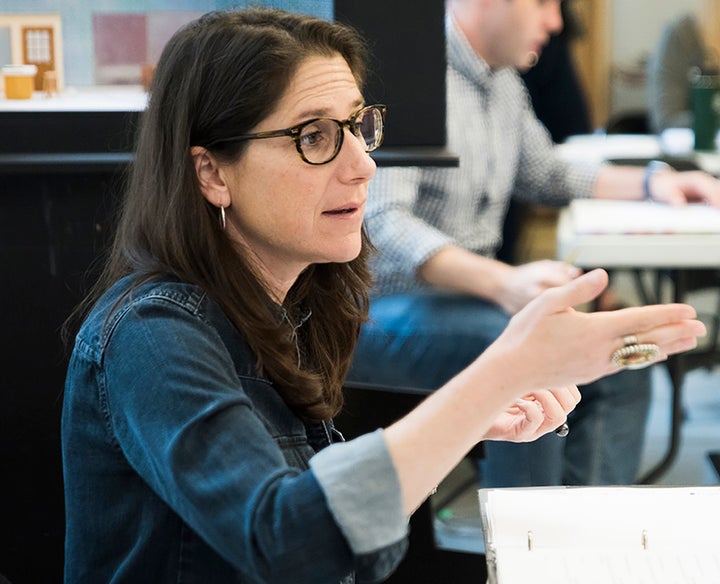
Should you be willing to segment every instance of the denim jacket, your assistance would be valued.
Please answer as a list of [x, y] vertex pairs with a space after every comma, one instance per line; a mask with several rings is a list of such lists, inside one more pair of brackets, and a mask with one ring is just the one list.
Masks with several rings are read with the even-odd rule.
[[131, 275], [120, 281], [101, 298], [78, 333], [67, 375], [63, 409], [62, 434], [66, 508], [66, 582], [196, 583], [235, 582], [338, 583], [379, 581], [394, 571], [407, 546], [407, 518], [403, 515], [399, 483], [381, 430], [352, 441], [333, 444], [316, 453], [309, 444], [304, 424], [282, 401], [269, 380], [256, 372], [256, 358], [246, 342], [213, 301], [199, 287], [173, 281], [145, 284], [125, 295], [133, 280]]

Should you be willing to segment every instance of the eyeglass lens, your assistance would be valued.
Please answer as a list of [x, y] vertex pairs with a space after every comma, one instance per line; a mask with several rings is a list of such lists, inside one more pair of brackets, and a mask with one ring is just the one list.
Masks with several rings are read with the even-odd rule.
[[[331, 119], [319, 119], [304, 126], [299, 136], [299, 144], [304, 156], [309, 163], [320, 164], [328, 161], [336, 155], [341, 145], [343, 128], [341, 124]], [[361, 111], [355, 120], [354, 128], [351, 128], [358, 139], [362, 141], [367, 151], [370, 152], [378, 147], [383, 134], [383, 127], [382, 114], [377, 108], [369, 108]]]
[[364, 140], [368, 152], [374, 150], [379, 146], [383, 136], [383, 123], [382, 114], [380, 110], [376, 108], [370, 108], [361, 112], [360, 119], [356, 119], [356, 124]]

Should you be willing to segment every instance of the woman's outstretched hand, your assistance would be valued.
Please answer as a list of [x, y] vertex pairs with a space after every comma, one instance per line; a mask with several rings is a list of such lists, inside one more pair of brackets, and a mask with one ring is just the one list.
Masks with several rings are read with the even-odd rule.
[[385, 436], [402, 487], [404, 508], [409, 514], [427, 497], [427, 493], [448, 473], [474, 444], [481, 440], [530, 441], [557, 428], [580, 400], [577, 387], [618, 371], [622, 367], [612, 359], [613, 353], [624, 348], [631, 351], [652, 345], [653, 361], [664, 359], [670, 354], [696, 348], [697, 337], [705, 334], [705, 328], [690, 305], [674, 304], [627, 308], [618, 311], [589, 313], [576, 311], [573, 307], [592, 301], [606, 288], [609, 276], [602, 270], [594, 270], [563, 285], [546, 290], [513, 317], [503, 333], [470, 365], [429, 396], [411, 412], [384, 430]]
[[644, 345], [657, 345], [659, 352], [653, 362], [664, 360], [668, 355], [697, 347], [697, 337], [705, 334], [705, 326], [696, 318], [696, 312], [690, 305], [670, 304], [628, 308], [612, 312], [577, 312], [573, 307], [594, 300], [605, 288], [609, 279], [603, 270], [595, 270], [561, 286], [547, 290], [512, 318], [507, 328], [481, 358], [501, 359], [505, 364], [507, 386], [526, 388], [527, 393], [512, 403], [494, 421], [485, 434], [484, 439], [518, 442], [531, 441], [557, 428], [581, 399], [576, 386], [616, 372], [622, 368], [611, 359], [614, 352], [631, 342]]
[[513, 317], [505, 331], [480, 358], [500, 359], [506, 366], [507, 386], [524, 387], [526, 392], [538, 391], [548, 387], [562, 387], [585, 384], [618, 371], [622, 368], [611, 359], [613, 353], [627, 344], [627, 338], [632, 337], [635, 343], [657, 345], [659, 352], [654, 361], [665, 360], [668, 355], [692, 349], [697, 346], [697, 338], [706, 334], [704, 325], [696, 319], [696, 310], [687, 304], [671, 304], [636, 307], [607, 312], [577, 312], [573, 307], [592, 301], [605, 289], [609, 278], [604, 270], [594, 270], [562, 286], [547, 290]]

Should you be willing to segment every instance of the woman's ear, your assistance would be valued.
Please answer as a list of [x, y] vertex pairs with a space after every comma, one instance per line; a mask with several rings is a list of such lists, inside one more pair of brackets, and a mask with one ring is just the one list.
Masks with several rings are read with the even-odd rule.
[[230, 193], [223, 174], [221, 171], [216, 159], [207, 149], [199, 146], [193, 146], [190, 153], [192, 157], [195, 170], [202, 193], [208, 202], [217, 207], [229, 207], [231, 200]]

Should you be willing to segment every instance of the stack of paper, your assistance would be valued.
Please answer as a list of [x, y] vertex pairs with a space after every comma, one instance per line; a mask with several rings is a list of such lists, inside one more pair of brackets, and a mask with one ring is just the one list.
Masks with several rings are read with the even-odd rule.
[[571, 203], [570, 208], [573, 232], [579, 235], [586, 234], [697, 234], [720, 233], [720, 209], [703, 204], [691, 204], [675, 207], [660, 203], [648, 202], [593, 200], [575, 200]]
[[483, 489], [479, 492], [490, 584], [500, 584], [615, 583], [619, 584], [720, 583], [720, 549], [716, 531], [720, 523], [720, 487], [649, 487], [563, 487], [500, 489]]

